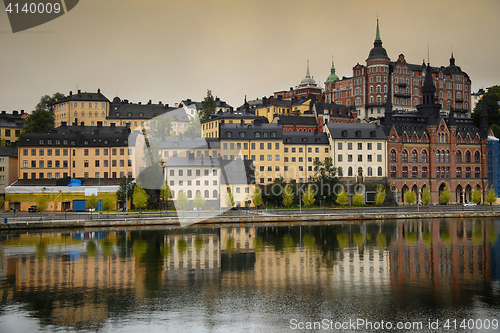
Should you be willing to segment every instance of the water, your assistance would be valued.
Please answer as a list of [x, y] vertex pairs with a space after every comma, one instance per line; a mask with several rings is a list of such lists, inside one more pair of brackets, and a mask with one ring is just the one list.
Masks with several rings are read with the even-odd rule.
[[499, 332], [500, 325], [500, 220], [481, 219], [417, 220], [329, 225], [244, 226], [196, 228], [91, 229], [86, 230], [0, 233], [0, 332], [49, 332], [86, 331], [97, 332], [267, 332], [300, 331], [380, 332], [385, 331], [404, 332]]

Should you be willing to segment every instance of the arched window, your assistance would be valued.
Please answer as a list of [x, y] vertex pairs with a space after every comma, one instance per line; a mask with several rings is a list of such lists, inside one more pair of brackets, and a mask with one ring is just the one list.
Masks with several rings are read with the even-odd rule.
[[479, 151], [476, 151], [475, 154], [475, 163], [480, 163], [480, 155]]
[[480, 178], [480, 167], [476, 167], [475, 170], [475, 178]]
[[192, 191], [190, 190], [187, 191], [187, 196], [188, 198], [192, 198]]
[[458, 145], [459, 144], [461, 143], [461, 139], [460, 136], [457, 136], [457, 141], [456, 139]]
[[207, 198], [208, 200], [209, 196], [209, 192], [210, 191], [206, 190], [204, 192], [204, 198]]
[[175, 192], [176, 191], [172, 190], [171, 191], [172, 198], [175, 198]]
[[456, 155], [456, 163], [462, 163], [462, 155], [460, 150], [457, 150]]
[[422, 161], [423, 163], [427, 163], [427, 154], [426, 150], [423, 150], [422, 153]]
[[377, 175], [380, 176], [382, 176], [382, 167], [379, 166], [377, 171]]
[[465, 163], [470, 163], [471, 161], [471, 155], [470, 151], [466, 151], [465, 159]]
[[408, 178], [408, 167], [406, 166], [402, 168], [402, 178]]
[[412, 178], [418, 178], [418, 169], [415, 165], [413, 168], [412, 166]]
[[390, 177], [392, 178], [396, 178], [396, 168], [395, 166], [391, 166], [390, 171]]
[[418, 162], [418, 155], [416, 150], [413, 150], [412, 153], [412, 162]]
[[445, 155], [444, 151], [445, 150], [441, 151], [440, 155], [440, 159], [441, 163], [444, 163], [445, 162], [445, 158], [444, 154]]
[[449, 152], [447, 149], [445, 157], [445, 163], [449, 163]]
[[461, 167], [457, 167], [456, 170], [456, 178], [462, 178], [462, 169]]
[[344, 168], [340, 167], [338, 169], [338, 174], [341, 178], [343, 175], [343, 169]]
[[352, 167], [349, 167], [348, 170], [348, 176], [353, 176], [353, 172]]
[[402, 161], [403, 163], [407, 163], [408, 161], [408, 154], [406, 150], [403, 150], [402, 155]]
[[424, 134], [422, 137], [422, 143], [426, 143], [427, 141], [427, 136]]
[[396, 163], [396, 153], [394, 149], [392, 151], [391, 149], [390, 156], [390, 161], [394, 163], [395, 161]]
[[213, 190], [213, 198], [217, 198], [218, 197], [218, 193], [217, 190]]
[[367, 174], [367, 176], [372, 176], [372, 167], [368, 167]]
[[436, 152], [436, 163], [440, 163], [439, 162], [440, 151], [438, 149]]

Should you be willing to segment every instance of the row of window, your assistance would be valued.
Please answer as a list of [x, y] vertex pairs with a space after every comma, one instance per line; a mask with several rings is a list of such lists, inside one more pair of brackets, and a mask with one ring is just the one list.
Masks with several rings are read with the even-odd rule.
[[[92, 102], [88, 102], [88, 108], [90, 109], [95, 108], [93, 109], [98, 109], [98, 104], [97, 102], [93, 103]], [[81, 109], [85, 109], [85, 102], [81, 102], [80, 104], [81, 108], [80, 106]], [[74, 102], [74, 108], [78, 108], [78, 102]], [[101, 103], [101, 109], [105, 109], [105, 103]]]
[[[46, 161], [38, 161], [38, 168], [53, 168], [51, 167], [60, 168], [61, 166], [61, 161], [58, 160], [54, 161], [50, 160]], [[29, 168], [27, 167], [36, 168], [37, 166], [37, 161], [33, 160], [31, 161], [31, 165], [29, 165], [28, 161], [24, 159], [23, 164], [23, 168]], [[101, 167], [101, 161], [99, 160], [94, 160], [94, 167]], [[68, 162], [69, 161], [66, 160], [62, 161], [62, 168], [68, 168]], [[117, 167], [118, 165], [117, 160], [111, 160], [111, 167]], [[119, 160], [119, 166], [124, 168], [125, 164], [125, 160]], [[108, 167], [109, 165], [108, 160], [104, 160], [102, 167]], [[89, 161], [84, 159], [84, 167], [89, 167]], [[131, 167], [132, 165], [132, 160], [128, 160], [128, 166]], [[76, 161], [72, 161], [72, 167], [76, 167]]]
[[[178, 180], [178, 186], [184, 186], [184, 180]], [[186, 183], [187, 186], [192, 186], [193, 184], [194, 183], [190, 180], [187, 180]], [[201, 182], [200, 180], [196, 180], [195, 182], [196, 186], [201, 186]], [[170, 180], [170, 186], [175, 186], [175, 182], [174, 180]], [[204, 182], [204, 186], [209, 186], [209, 180], [205, 180]], [[217, 186], [217, 180], [213, 180], [212, 182], [213, 186]], [[190, 171], [189, 169], [188, 171]]]
[[[438, 150], [436, 152], [436, 163], [449, 163], [449, 159], [450, 151]], [[461, 150], [457, 150], [456, 155], [456, 163], [462, 163], [462, 160], [466, 163], [471, 163], [471, 153], [468, 149], [465, 153], [464, 159], [462, 159], [462, 154]], [[395, 163], [397, 162], [397, 156], [396, 152], [393, 148], [390, 152], [390, 162]], [[418, 163], [418, 152], [414, 149], [411, 156], [411, 163]], [[425, 163], [427, 163], [428, 159], [427, 151], [423, 150], [421, 153], [421, 157], [420, 162]], [[408, 152], [405, 148], [401, 154], [403, 163], [408, 163]], [[474, 154], [474, 163], [480, 163], [480, 152], [476, 151]]]
[[[12, 133], [11, 129], [4, 129], [4, 136], [7, 137], [11, 136], [12, 134]], [[15, 130], [15, 135], [16, 137], [20, 135], [20, 130]], [[1, 134], [1, 128], [0, 130], [0, 136]]]
[[[200, 169], [196, 169], [194, 173], [194, 174], [196, 177], [200, 177], [201, 175], [201, 171]], [[189, 169], [187, 170], [186, 171], [186, 175], [189, 177], [193, 176], [193, 170]], [[177, 171], [178, 176], [184, 176], [184, 171], [186, 170], [180, 169]], [[204, 171], [203, 169], [204, 176], [210, 176], [210, 171], [209, 169], [205, 169]], [[175, 176], [175, 171], [176, 170], [172, 169], [169, 171], [169, 175], [171, 176]], [[217, 176], [217, 170], [212, 170], [212, 176]]]
[[[45, 156], [45, 151], [47, 154], [47, 156], [52, 156], [53, 152], [55, 156], [60, 156], [61, 152], [61, 149], [38, 149], [38, 156]], [[101, 149], [104, 156], [108, 156], [108, 148], [99, 148], [94, 149], [95, 156], [100, 156]], [[111, 155], [118, 155], [118, 148], [111, 148]], [[37, 156], [37, 149], [33, 148], [31, 150], [31, 156]], [[125, 155], [125, 148], [119, 148], [119, 155]], [[68, 156], [68, 149], [62, 149], [62, 156]], [[29, 150], [25, 148], [23, 151], [23, 156], [28, 156]], [[84, 156], [89, 156], [89, 149], [84, 149]], [[129, 147], [127, 151], [128, 155], [132, 155], [132, 149]], [[73, 149], [73, 156], [76, 156], [76, 150]], [[51, 142], [47, 144], [52, 144], [52, 140], [47, 140]], [[43, 141], [42, 139], [39, 141]]]
[[[205, 190], [203, 194], [203, 198], [208, 199], [210, 199], [210, 194], [209, 190]], [[212, 198], [217, 200], [218, 196], [218, 191], [213, 189], [212, 194]], [[193, 192], [189, 189], [186, 193], [186, 194], [188, 198], [189, 199], [193, 198]], [[172, 198], [176, 198], [176, 192], [173, 190], [171, 190]], [[195, 195], [197, 195], [201, 196], [201, 192], [200, 190], [196, 190]], [[236, 187], [235, 191], [236, 193], [240, 193], [240, 188]], [[245, 189], [245, 193], [249, 193], [249, 189], [247, 186]], [[177, 193], [178, 194], [181, 190]]]
[[[436, 167], [436, 178], [450, 178], [450, 167]], [[411, 178], [419, 178], [418, 167], [412, 167], [411, 172]], [[406, 166], [402, 168], [402, 178], [409, 178], [409, 168]], [[397, 172], [395, 166], [391, 166], [390, 171], [390, 178], [397, 178]], [[428, 167], [422, 167], [421, 174], [421, 178], [428, 178]], [[472, 171], [471, 167], [466, 167], [465, 170], [464, 178], [471, 178], [471, 171]], [[462, 167], [456, 167], [456, 178], [462, 178]], [[475, 167], [474, 174], [475, 178], [480, 178], [480, 167]]]
[[[373, 149], [373, 145], [371, 142], [367, 142], [369, 143], [366, 143], [366, 150], [371, 150]], [[352, 150], [353, 148], [353, 144], [352, 142], [348, 142], [347, 144], [347, 148], [348, 150]], [[337, 145], [338, 150], [343, 150], [343, 144], [342, 142], [338, 142]], [[363, 143], [357, 143], [357, 149], [359, 150], [363, 150]], [[377, 143], [377, 150], [382, 150], [382, 143]]]
[[[367, 170], [367, 174], [365, 174], [369, 177], [374, 176], [373, 173], [373, 169], [372, 167], [368, 167]], [[377, 170], [377, 176], [381, 177], [382, 175], [383, 177], [383, 171], [382, 167], [378, 167]], [[347, 172], [347, 176], [353, 176], [353, 167], [348, 167]], [[342, 177], [343, 175], [344, 177], [344, 171], [342, 167], [339, 167], [338, 170], [338, 176]], [[362, 167], [358, 167], [358, 176], [363, 176], [363, 169]]]
[[[29, 178], [29, 173], [25, 172], [24, 174], [23, 172], [23, 179], [59, 179], [61, 178], [61, 173], [57, 172], [54, 173], [50, 172], [45, 173], [43, 172], [38, 173], [38, 178], [37, 177], [37, 173], [34, 172], [30, 174], [31, 177]], [[118, 173], [116, 172], [112, 172], [111, 174], [111, 178], [115, 178], [116, 180]], [[62, 178], [67, 178], [69, 173], [65, 172], [63, 173], [62, 174]], [[100, 173], [95, 171], [94, 176], [96, 178], [100, 178]], [[89, 178], [89, 172], [84, 172], [84, 178]], [[109, 178], [109, 174], [108, 172], [104, 172], [104, 177], [102, 178]], [[124, 172], [120, 172], [119, 175], [120, 178], [124, 176], [125, 174]], [[130, 178], [132, 177], [132, 172], [128, 172], [127, 176]], [[77, 178], [77, 177], [76, 173], [72, 173], [72, 178]]]
[[[373, 162], [373, 155], [369, 154], [366, 157], [366, 161], [369, 162]], [[347, 162], [352, 162], [353, 160], [353, 156], [352, 154], [348, 154], [347, 157]], [[357, 157], [357, 161], [359, 162], [363, 162], [363, 156], [362, 154], [358, 154]], [[343, 162], [343, 156], [342, 154], [338, 154], [337, 157], [338, 162]], [[383, 162], [383, 158], [381, 154], [378, 154], [377, 157], [377, 162]]]

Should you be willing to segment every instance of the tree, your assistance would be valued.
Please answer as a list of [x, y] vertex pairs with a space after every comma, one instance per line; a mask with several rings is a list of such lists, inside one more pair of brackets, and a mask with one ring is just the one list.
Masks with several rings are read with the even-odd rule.
[[235, 206], [234, 196], [233, 195], [231, 191], [231, 189], [228, 185], [227, 190], [226, 201], [226, 207], [231, 207], [231, 208]]
[[309, 185], [304, 193], [303, 192], [302, 200], [305, 206], [308, 207], [314, 204], [315, 200], [314, 195], [314, 190], [312, 186], [310, 185]]
[[124, 176], [122, 177], [121, 177], [118, 191], [116, 192], [117, 198], [120, 201], [125, 203], [125, 208], [127, 205], [126, 200], [130, 200], [132, 198], [134, 190], [135, 184], [136, 183], [132, 183], [130, 179], [128, 179]]
[[168, 184], [167, 181], [165, 181], [160, 191], [160, 197], [165, 204], [165, 209], [168, 209], [168, 203], [171, 198], [172, 198], [172, 194]]
[[204, 208], [205, 204], [205, 199], [202, 197], [201, 192], [197, 192], [193, 201], [193, 206], [199, 209], [200, 209]]
[[430, 190], [428, 186], [425, 186], [423, 191], [422, 194], [422, 204], [426, 205], [431, 203], [432, 200]]
[[491, 206], [492, 204], [492, 203], [496, 202], [497, 198], [497, 196], [493, 187], [493, 185], [491, 185], [487, 195], [486, 200]]
[[200, 122], [201, 122], [208, 119], [210, 115], [215, 113], [216, 107], [216, 103], [211, 91], [212, 90], [207, 90], [207, 95], [202, 103], [202, 110], [199, 111], [199, 118]]
[[142, 212], [142, 209], [146, 207], [149, 196], [146, 192], [140, 185], [136, 185], [134, 189], [133, 196], [133, 202], [135, 207], [140, 209], [140, 212]]
[[333, 161], [331, 158], [327, 158], [323, 161], [316, 157], [313, 162], [313, 166], [314, 174], [311, 181], [318, 187], [317, 198], [323, 199], [324, 196], [326, 202], [334, 202], [336, 198], [334, 189], [339, 182], [337, 175], [337, 168], [333, 166]]
[[487, 91], [476, 105], [473, 111], [474, 124], [478, 127], [480, 126], [480, 119], [483, 103], [486, 103], [486, 107], [488, 115], [488, 124], [493, 130], [496, 136], [500, 135], [500, 106], [498, 103], [500, 100], [500, 85], [489, 87]]
[[477, 188], [476, 188], [472, 191], [471, 196], [471, 201], [477, 204], [479, 204], [481, 202], [482, 192]]
[[408, 204], [414, 204], [416, 200], [416, 195], [414, 191], [412, 190], [410, 191], [406, 191], [404, 195], [404, 201]]
[[171, 137], [172, 131], [172, 120], [167, 112], [160, 116], [155, 117], [148, 122], [148, 127], [147, 131], [148, 137], [159, 139], [163, 139]]
[[358, 189], [358, 191], [354, 194], [353, 199], [353, 205], [358, 207], [363, 205], [364, 203], [364, 197], [360, 189]]
[[36, 204], [36, 209], [41, 212], [45, 211], [48, 207], [48, 198], [46, 194], [42, 193], [36, 197], [36, 201], [37, 205]]
[[341, 189], [343, 190], [338, 194], [336, 201], [337, 204], [344, 206], [348, 204], [349, 200], [347, 192], [346, 193], [345, 189]]
[[256, 185], [253, 192], [252, 196], [252, 200], [255, 207], [258, 207], [262, 205], [263, 204], [262, 199], [262, 191], [259, 185]]
[[283, 205], [287, 207], [289, 207], [292, 205], [295, 194], [291, 185], [286, 185], [283, 192]]
[[376, 205], [380, 206], [385, 202], [386, 194], [385, 190], [383, 185], [379, 184], [376, 191], [376, 200], [375, 198]]
[[54, 122], [55, 122], [53, 110], [54, 104], [66, 97], [60, 93], [56, 93], [52, 96], [46, 95], [41, 97], [40, 101], [30, 115], [26, 118], [25, 123], [23, 130], [24, 133], [36, 133], [40, 130], [45, 132], [49, 131], [54, 128]]
[[91, 213], [91, 220], [92, 218], [92, 214], [93, 210], [97, 207], [98, 203], [98, 197], [94, 194], [93, 194], [87, 198], [86, 203], [86, 207]]
[[448, 204], [451, 199], [451, 194], [450, 194], [448, 186], [445, 186], [445, 187], [441, 193], [440, 196], [440, 202], [446, 205], [447, 204]]
[[108, 211], [108, 219], [109, 217], [109, 210], [114, 206], [115, 200], [115, 195], [111, 193], [105, 193], [101, 203], [102, 208], [107, 211]]
[[179, 210], [184, 210], [185, 207], [189, 204], [189, 200], [186, 194], [181, 190], [178, 193], [176, 203], [176, 209]]

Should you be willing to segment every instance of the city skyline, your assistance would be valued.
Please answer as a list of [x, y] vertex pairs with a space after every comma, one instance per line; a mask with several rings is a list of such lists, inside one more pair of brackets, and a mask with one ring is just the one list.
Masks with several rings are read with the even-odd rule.
[[494, 17], [500, 7], [497, 1], [465, 2], [437, 2], [425, 1], [417, 7], [411, 2], [389, 1], [376, 5], [359, 1], [346, 3], [320, 0], [307, 3], [249, 1], [234, 3], [223, 1], [202, 2], [195, 0], [179, 3], [152, 1], [145, 3], [111, 0], [104, 3], [92, 0], [79, 3], [72, 11], [57, 19], [26, 31], [12, 34], [5, 11], [0, 14], [0, 38], [2, 45], [0, 75], [3, 79], [0, 90], [0, 110], [19, 110], [32, 111], [42, 95], [60, 92], [67, 95], [70, 91], [100, 91], [110, 100], [117, 95], [133, 102], [161, 101], [172, 105], [184, 99], [203, 100], [207, 89], [234, 107], [241, 106], [246, 95], [248, 100], [271, 95], [274, 91], [286, 90], [298, 84], [305, 75], [308, 59], [311, 74], [322, 88], [329, 74], [333, 55], [338, 76], [352, 77], [352, 67], [357, 63], [364, 64], [374, 40], [377, 16], [380, 23], [381, 38], [392, 62], [402, 53], [409, 63], [419, 64], [424, 60], [434, 66], [448, 66], [452, 51], [458, 65], [471, 77], [473, 92], [497, 84], [494, 73], [500, 73], [500, 65], [494, 57], [500, 50], [500, 44], [488, 42], [489, 31], [498, 31], [500, 24]]

